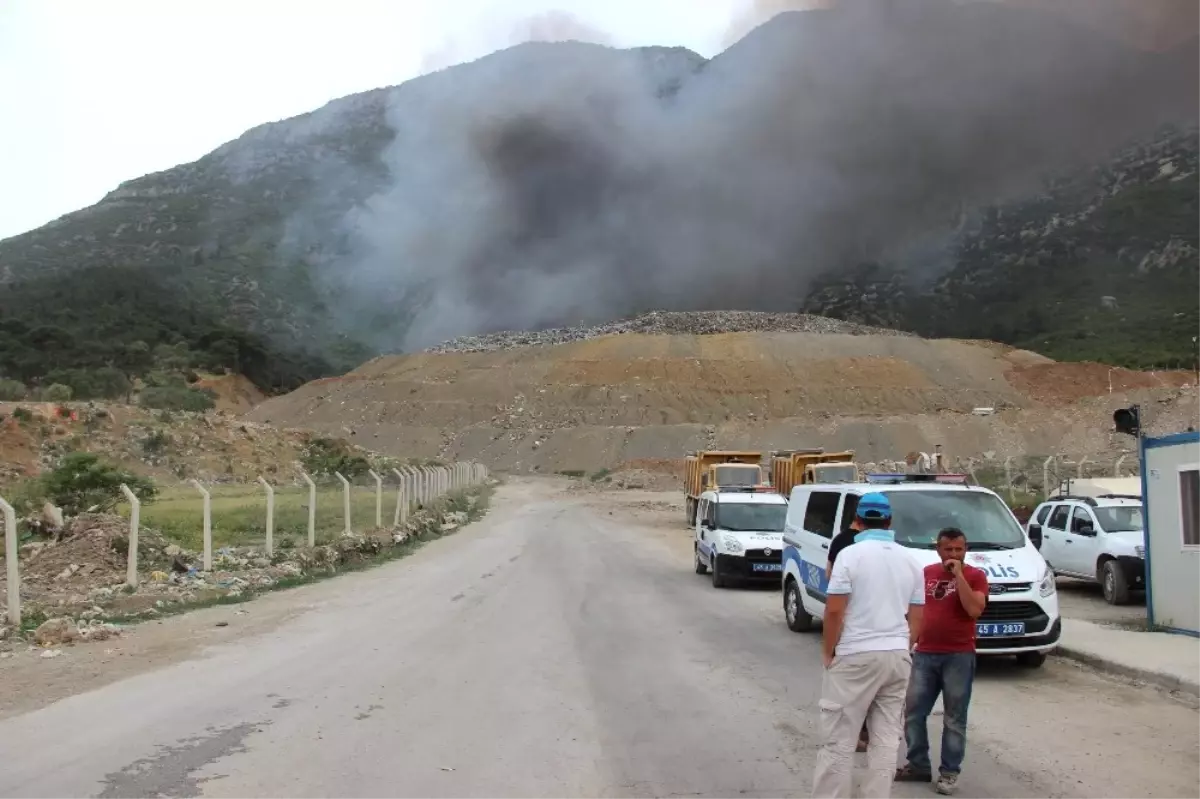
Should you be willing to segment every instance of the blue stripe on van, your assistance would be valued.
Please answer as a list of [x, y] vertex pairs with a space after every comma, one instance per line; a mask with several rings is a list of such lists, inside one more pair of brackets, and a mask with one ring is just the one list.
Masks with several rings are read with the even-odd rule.
[[794, 561], [807, 593], [813, 598], [823, 603], [827, 594], [828, 584], [825, 574], [825, 564], [814, 564], [802, 558], [797, 547], [786, 544], [783, 555], [785, 569], [788, 561]]

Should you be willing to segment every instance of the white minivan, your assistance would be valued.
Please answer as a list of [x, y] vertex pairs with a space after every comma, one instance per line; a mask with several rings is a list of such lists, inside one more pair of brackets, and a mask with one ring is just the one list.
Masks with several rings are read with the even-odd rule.
[[714, 588], [724, 587], [732, 580], [777, 582], [782, 568], [782, 534], [788, 507], [788, 501], [778, 493], [743, 489], [724, 489], [704, 492], [699, 499], [694, 533], [695, 569], [697, 574], [710, 573]]
[[860, 496], [871, 491], [885, 494], [891, 503], [896, 541], [909, 549], [922, 567], [939, 562], [934, 546], [938, 531], [954, 526], [966, 532], [968, 543], [967, 563], [986, 571], [989, 582], [989, 601], [977, 624], [977, 653], [982, 654], [1014, 654], [1023, 665], [1040, 666], [1062, 636], [1054, 575], [1006, 504], [990, 490], [966, 484], [966, 477], [955, 475], [886, 475], [868, 475], [866, 483], [802, 485], [792, 489], [783, 536], [784, 549], [783, 602], [787, 626], [796, 633], [812, 630], [816, 619], [822, 619], [827, 588], [826, 567], [830, 542], [836, 531], [849, 530]]

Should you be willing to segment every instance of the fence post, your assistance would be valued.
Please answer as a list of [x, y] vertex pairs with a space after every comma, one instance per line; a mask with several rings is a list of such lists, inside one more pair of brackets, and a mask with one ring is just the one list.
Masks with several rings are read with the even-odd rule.
[[1050, 491], [1049, 476], [1050, 464], [1055, 458], [1054, 454], [1045, 459], [1043, 466], [1043, 485], [1044, 501], [1049, 500], [1050, 496]]
[[5, 529], [5, 547], [7, 587], [7, 612], [9, 623], [15, 628], [19, 628], [21, 623], [20, 586], [17, 531], [15, 508], [0, 497], [0, 510], [3, 514]]
[[420, 467], [419, 486], [420, 503], [424, 508], [430, 504], [431, 476], [431, 471], [429, 467]]
[[265, 489], [267, 502], [266, 505], [266, 519], [265, 552], [269, 558], [273, 553], [274, 509], [274, 490], [272, 485], [261, 476], [259, 476], [258, 481]]
[[1116, 460], [1114, 467], [1114, 478], [1121, 478], [1121, 468], [1122, 464], [1125, 460], [1127, 458], [1127, 454], [1121, 454]]
[[382, 529], [382, 477], [371, 468], [367, 471], [374, 480], [376, 484], [375, 524], [375, 529]]
[[125, 484], [121, 484], [120, 489], [131, 505], [130, 527], [127, 558], [127, 584], [134, 589], [138, 586], [138, 536], [140, 521], [140, 499]]
[[402, 518], [405, 507], [405, 474], [398, 468], [393, 468], [392, 471], [396, 476], [398, 480], [397, 495], [393, 527], [397, 527], [407, 519]]
[[315, 548], [315, 521], [316, 499], [316, 484], [306, 472], [301, 471], [301, 475], [309, 488], [307, 541], [308, 540], [308, 548]]
[[201, 493], [203, 506], [202, 515], [203, 547], [202, 566], [205, 573], [212, 570], [212, 536], [211, 513], [211, 494], [197, 479], [193, 479], [189, 482]]
[[1081, 457], [1080, 461], [1078, 462], [1077, 475], [1078, 479], [1084, 479], [1084, 466], [1088, 463], [1089, 459], [1086, 455]]
[[1010, 504], [1015, 501], [1015, 494], [1012, 475], [1012, 457], [1010, 456], [1005, 458], [1004, 463], [1005, 476], [1007, 491], [1009, 498]]
[[351, 487], [347, 478], [339, 472], [335, 472], [336, 476], [341, 482], [343, 486], [343, 503], [344, 525], [344, 533], [349, 535], [352, 531], [351, 524]]

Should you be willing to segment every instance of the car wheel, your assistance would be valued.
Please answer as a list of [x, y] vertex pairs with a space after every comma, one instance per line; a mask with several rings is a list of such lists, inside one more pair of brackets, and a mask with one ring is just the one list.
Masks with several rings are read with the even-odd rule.
[[1104, 598], [1111, 604], [1116, 605], [1128, 604], [1130, 591], [1124, 571], [1116, 560], [1109, 560], [1102, 565], [1100, 571], [1100, 579], [1103, 589]]
[[719, 566], [719, 556], [714, 553], [711, 559], [710, 569], [713, 588], [724, 588], [727, 584], [727, 580], [725, 576], [720, 573]]
[[1033, 651], [1019, 653], [1016, 657], [1018, 664], [1027, 668], [1038, 668], [1043, 665], [1048, 655], [1042, 652]]
[[813, 629], [813, 618], [804, 610], [798, 584], [794, 579], [789, 578], [784, 586], [783, 600], [786, 624], [790, 630], [797, 633], [808, 632]]
[[694, 547], [695, 553], [695, 573], [702, 575], [708, 573], [708, 568], [701, 558], [698, 545]]

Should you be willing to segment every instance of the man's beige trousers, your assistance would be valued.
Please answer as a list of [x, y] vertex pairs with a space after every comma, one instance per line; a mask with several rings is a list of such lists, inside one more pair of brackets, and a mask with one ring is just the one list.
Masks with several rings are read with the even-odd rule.
[[851, 796], [853, 754], [865, 718], [870, 738], [867, 754], [868, 774], [862, 784], [863, 796], [869, 799], [885, 799], [890, 796], [903, 728], [904, 703], [912, 662], [911, 654], [904, 650], [859, 653], [836, 657], [830, 668], [824, 673], [820, 703], [820, 734], [822, 744], [817, 757], [812, 796], [817, 799], [837, 799]]

